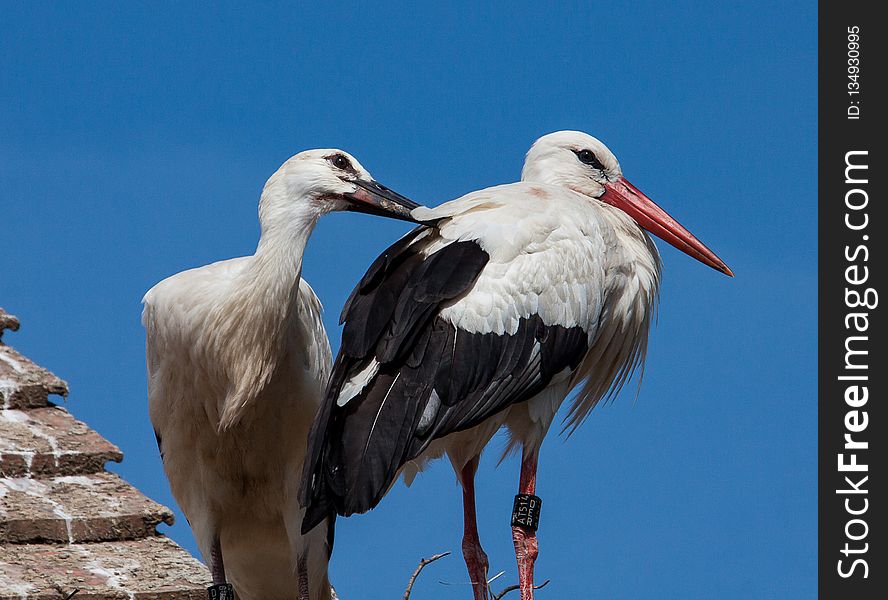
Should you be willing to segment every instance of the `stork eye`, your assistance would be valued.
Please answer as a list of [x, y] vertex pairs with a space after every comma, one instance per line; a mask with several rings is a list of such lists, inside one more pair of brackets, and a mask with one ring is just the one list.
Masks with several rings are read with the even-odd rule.
[[600, 162], [592, 151], [588, 149], [583, 149], [575, 152], [579, 160], [583, 163], [594, 167], [600, 170], [604, 171], [604, 165]]
[[345, 156], [340, 154], [337, 154], [329, 158], [334, 167], [344, 170], [349, 170], [353, 168], [349, 160]]

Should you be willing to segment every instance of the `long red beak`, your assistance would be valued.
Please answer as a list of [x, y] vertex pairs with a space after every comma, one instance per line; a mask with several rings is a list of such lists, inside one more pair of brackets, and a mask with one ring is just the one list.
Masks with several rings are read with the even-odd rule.
[[605, 184], [606, 191], [600, 199], [628, 214], [639, 226], [699, 261], [733, 278], [733, 273], [723, 261], [679, 223], [626, 179], [622, 178], [615, 182]]

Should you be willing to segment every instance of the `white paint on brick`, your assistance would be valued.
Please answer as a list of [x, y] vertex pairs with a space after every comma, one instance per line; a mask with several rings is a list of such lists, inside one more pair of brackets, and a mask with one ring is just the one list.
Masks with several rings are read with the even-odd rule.
[[86, 562], [85, 566], [93, 574], [105, 579], [105, 584], [110, 588], [121, 591], [130, 599], [135, 599], [135, 593], [127, 588], [126, 584], [129, 578], [120, 571], [127, 570], [131, 572], [136, 572], [140, 564], [136, 561], [129, 561], [120, 568], [109, 568], [104, 566], [95, 559]]
[[[50, 447], [54, 462], [54, 466], [58, 469], [60, 462], [60, 456], [64, 454], [70, 454], [71, 452], [61, 450], [57, 439], [32, 422], [25, 411], [11, 409], [0, 410], [0, 419], [19, 424], [25, 425], [30, 433], [36, 438], [42, 439], [46, 441]], [[29, 475], [30, 473], [30, 462], [29, 464]]]
[[[2, 400], [3, 409], [7, 409], [9, 408], [12, 396], [19, 390], [19, 386], [13, 381], [9, 379], [0, 378], [0, 400]], [[0, 357], [4, 357], [1, 353]]]
[[[0, 478], [0, 498], [4, 497], [9, 491], [23, 493], [29, 496], [37, 498], [48, 504], [53, 514], [64, 520], [69, 544], [74, 542], [73, 538], [72, 527], [73, 517], [67, 513], [59, 502], [53, 499], [48, 486], [39, 480], [26, 477], [19, 478]], [[7, 514], [2, 505], [0, 505], [0, 514]]]
[[11, 357], [8, 353], [0, 351], [0, 360], [8, 364], [15, 371], [19, 373], [25, 373], [25, 368], [23, 364], [17, 360]]
[[70, 475], [66, 476], [57, 476], [52, 479], [55, 483], [72, 484], [82, 486], [88, 486], [90, 487], [98, 485], [101, 481], [94, 477], [79, 475]]
[[7, 577], [4, 573], [0, 572], [0, 588], [3, 592], [4, 596], [18, 596], [20, 599], [25, 600], [31, 596], [30, 592], [34, 591], [35, 587], [32, 583], [21, 581]]

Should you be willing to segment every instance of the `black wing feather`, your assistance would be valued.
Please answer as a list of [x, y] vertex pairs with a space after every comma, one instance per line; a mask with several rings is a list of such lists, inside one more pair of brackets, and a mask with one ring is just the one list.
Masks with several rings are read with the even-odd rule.
[[[372, 266], [353, 293], [344, 312], [343, 342], [324, 403], [310, 435], [301, 499], [307, 510], [303, 528], [306, 532], [333, 511], [345, 516], [370, 510], [382, 499], [405, 463], [421, 454], [434, 439], [475, 426], [512, 404], [525, 401], [542, 391], [558, 372], [575, 369], [588, 349], [586, 332], [579, 327], [546, 326], [538, 315], [520, 319], [515, 334], [482, 334], [460, 330], [438, 316], [442, 306], [469, 291], [488, 261], [490, 256], [474, 241], [454, 242], [426, 257], [421, 251], [423, 241], [413, 244], [421, 230], [415, 230], [384, 253]], [[341, 407], [335, 404], [342, 388], [351, 375], [376, 359], [380, 370], [358, 395]]]
[[340, 317], [340, 324], [345, 323], [342, 341], [342, 349], [351, 357], [361, 357], [367, 355], [391, 320], [399, 298], [416, 265], [421, 264], [422, 258], [411, 245], [426, 228], [418, 227], [393, 244], [377, 258], [355, 288], [346, 302]]

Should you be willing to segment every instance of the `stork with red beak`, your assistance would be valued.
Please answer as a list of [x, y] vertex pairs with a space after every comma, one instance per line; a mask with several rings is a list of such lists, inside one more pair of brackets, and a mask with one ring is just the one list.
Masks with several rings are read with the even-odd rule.
[[306, 532], [333, 512], [346, 516], [374, 508], [402, 471], [408, 478], [429, 459], [447, 453], [463, 487], [465, 531], [462, 545], [476, 600], [487, 600], [487, 558], [480, 545], [475, 518], [474, 480], [481, 452], [502, 424], [510, 429], [510, 447], [522, 447], [522, 465], [512, 522], [522, 600], [533, 599], [533, 567], [538, 553], [536, 535], [541, 501], [535, 494], [539, 449], [562, 402], [577, 389], [566, 420], [569, 430], [578, 426], [601, 399], [616, 392], [644, 360], [651, 319], [656, 307], [661, 264], [658, 252], [646, 230], [707, 265], [730, 276], [732, 271], [708, 248], [623, 177], [617, 158], [598, 140], [581, 132], [563, 131], [540, 137], [527, 154], [521, 182], [484, 189], [434, 208], [414, 208], [411, 216], [428, 226], [415, 229], [380, 255], [354, 290], [343, 311], [344, 335], [325, 400], [311, 431], [301, 498], [307, 509], [303, 527]]

